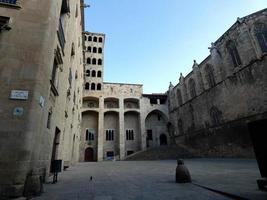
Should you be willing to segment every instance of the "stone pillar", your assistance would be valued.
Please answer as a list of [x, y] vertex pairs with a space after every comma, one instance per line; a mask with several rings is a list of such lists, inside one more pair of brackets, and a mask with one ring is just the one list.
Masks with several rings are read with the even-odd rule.
[[98, 151], [97, 158], [98, 156], [97, 160], [99, 161], [103, 161], [103, 150], [104, 134], [104, 101], [103, 97], [100, 97], [99, 100], [99, 106], [98, 123], [98, 148], [97, 146]]
[[124, 126], [124, 100], [125, 99], [121, 98], [119, 100], [119, 146], [120, 156], [120, 160], [123, 160], [125, 157], [125, 135], [124, 131], [125, 133]]
[[147, 133], [146, 135], [145, 121], [145, 117], [143, 112], [140, 112], [140, 116], [139, 119], [140, 117], [140, 122], [138, 123], [140, 123], [141, 139], [141, 149], [142, 151], [146, 150], [146, 139]]
[[198, 63], [194, 60], [193, 69], [194, 78], [195, 82], [196, 86], [195, 84], [196, 88], [195, 88], [196, 90], [196, 94], [198, 95], [203, 92], [204, 88], [203, 80], [202, 75], [200, 71]]
[[213, 66], [214, 78], [216, 82], [218, 82], [222, 81], [223, 77], [225, 77], [225, 74], [223, 68], [223, 63], [222, 59], [221, 54], [218, 49], [215, 43], [211, 43], [211, 47], [209, 47], [210, 51], [211, 59], [211, 63]]
[[180, 73], [179, 83], [180, 85], [180, 89], [183, 101], [183, 103], [187, 102], [188, 98], [187, 91], [187, 85], [186, 87], [184, 76], [183, 77], [182, 73]]

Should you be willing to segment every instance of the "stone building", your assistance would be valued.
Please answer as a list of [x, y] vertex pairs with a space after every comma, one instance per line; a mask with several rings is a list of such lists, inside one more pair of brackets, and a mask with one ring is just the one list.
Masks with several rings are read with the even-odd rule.
[[0, 0], [0, 83], [1, 87], [0, 106], [0, 199], [34, 194], [40, 191], [41, 183], [50, 173], [50, 161], [56, 159], [63, 160], [63, 166], [67, 167], [78, 161], [79, 153], [80, 128], [83, 84], [83, 43], [82, 39], [83, 25], [83, 0], [47, 0], [43, 1], [27, 0]]
[[139, 151], [144, 150], [148, 147], [152, 147], [169, 144], [170, 140], [167, 128], [168, 118], [167, 94], [153, 94], [147, 95], [143, 94], [142, 85], [138, 84], [112, 83], [103, 82], [104, 66], [104, 51], [105, 35], [97, 33], [84, 32], [85, 48], [85, 62], [84, 85], [82, 116], [82, 124], [80, 150], [80, 161], [93, 161], [113, 158], [122, 160], [129, 155]]
[[[210, 51], [210, 55], [199, 64], [195, 60], [193, 66], [193, 70], [185, 77], [180, 73], [179, 83], [174, 86], [171, 83], [168, 92], [169, 102], [170, 120], [177, 143], [182, 143], [191, 147], [204, 156], [240, 156], [247, 157], [254, 156], [252, 148], [251, 137], [261, 134], [257, 139], [259, 148], [263, 148], [263, 138], [265, 133], [261, 133], [259, 129], [266, 130], [267, 114], [267, 67], [267, 9], [265, 9], [237, 20], [218, 40], [211, 44]], [[257, 130], [253, 128], [256, 124]]]

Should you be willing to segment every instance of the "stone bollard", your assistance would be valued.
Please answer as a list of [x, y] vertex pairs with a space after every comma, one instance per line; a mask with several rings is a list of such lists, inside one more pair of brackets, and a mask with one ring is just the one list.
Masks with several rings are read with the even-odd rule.
[[186, 183], [191, 182], [191, 178], [188, 168], [184, 165], [184, 161], [180, 159], [177, 160], [176, 175], [176, 183]]

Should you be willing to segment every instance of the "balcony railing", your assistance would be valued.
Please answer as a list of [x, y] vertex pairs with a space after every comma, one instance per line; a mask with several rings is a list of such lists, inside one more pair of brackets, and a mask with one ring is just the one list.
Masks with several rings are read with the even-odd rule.
[[58, 32], [57, 32], [60, 45], [62, 49], [63, 51], [64, 49], [66, 40], [65, 42], [65, 38], [63, 26], [60, 18], [59, 23]]
[[11, 4], [16, 5], [17, 4], [17, 0], [0, 0], [0, 3]]

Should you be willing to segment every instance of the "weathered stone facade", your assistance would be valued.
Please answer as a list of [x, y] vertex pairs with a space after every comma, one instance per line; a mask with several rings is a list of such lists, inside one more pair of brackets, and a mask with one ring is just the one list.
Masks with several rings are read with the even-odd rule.
[[50, 173], [50, 166], [51, 160], [58, 159], [63, 160], [63, 166], [67, 167], [78, 161], [81, 113], [83, 84], [83, 43], [82, 39], [83, 23], [83, 1], [77, 0], [48, 0], [44, 1], [26, 0], [15, 1], [0, 1], [0, 83], [1, 87], [0, 106], [0, 199], [4, 198], [35, 194], [40, 191], [41, 183]]
[[179, 83], [175, 87], [171, 85], [168, 92], [169, 98], [170, 121], [173, 127], [173, 131], [176, 138], [176, 142], [186, 144], [198, 151], [204, 156], [253, 156], [251, 141], [248, 128], [250, 123], [260, 120], [266, 120], [267, 116], [267, 106], [266, 102], [267, 96], [267, 25], [267, 11], [266, 9], [242, 18], [238, 18], [237, 22], [233, 25], [215, 42], [210, 46], [210, 55], [199, 64], [194, 60], [193, 69], [187, 76], [180, 75]]
[[[109, 83], [103, 82], [104, 50], [105, 34], [84, 32], [85, 46], [85, 71], [82, 116], [82, 125], [80, 149], [80, 161], [100, 161], [104, 159], [114, 158], [118, 160], [123, 160], [126, 156], [139, 151], [144, 150], [148, 147], [153, 147], [170, 143], [167, 127], [168, 117], [167, 94], [161, 94], [143, 95], [142, 85], [136, 84], [114, 83]], [[150, 134], [150, 139], [146, 136]]]

